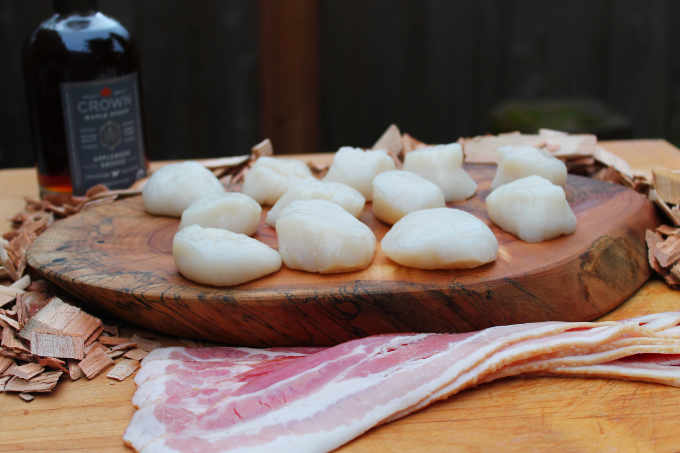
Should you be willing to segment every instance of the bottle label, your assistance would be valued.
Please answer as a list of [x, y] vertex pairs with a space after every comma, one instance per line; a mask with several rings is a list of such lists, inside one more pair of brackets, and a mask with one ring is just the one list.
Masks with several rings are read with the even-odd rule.
[[133, 182], [145, 175], [145, 155], [141, 120], [137, 72], [122, 77], [86, 82], [69, 82], [61, 83], [61, 95], [64, 113], [70, 172], [74, 195], [83, 195], [88, 188], [98, 184], [104, 184], [111, 189], [121, 189], [129, 187]]

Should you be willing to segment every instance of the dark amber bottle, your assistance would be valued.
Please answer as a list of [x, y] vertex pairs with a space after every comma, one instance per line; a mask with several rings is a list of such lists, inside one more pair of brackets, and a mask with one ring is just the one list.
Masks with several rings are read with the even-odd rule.
[[112, 189], [125, 188], [146, 174], [145, 139], [141, 101], [138, 53], [128, 31], [116, 20], [97, 11], [97, 0], [54, 0], [54, 15], [39, 25], [28, 38], [23, 51], [24, 78], [29, 107], [33, 144], [36, 156], [41, 197], [51, 193], [72, 193], [81, 196], [89, 187], [103, 183]]

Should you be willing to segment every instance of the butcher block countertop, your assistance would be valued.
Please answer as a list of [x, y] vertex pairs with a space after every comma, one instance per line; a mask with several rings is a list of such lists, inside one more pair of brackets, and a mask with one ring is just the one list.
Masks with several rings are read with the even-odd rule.
[[[509, 378], [469, 390], [400, 420], [372, 430], [339, 450], [343, 452], [370, 452], [425, 451], [429, 452], [528, 451], [595, 451], [676, 452], [680, 450], [680, 389], [661, 385], [598, 379], [560, 378]], [[61, 452], [130, 452], [122, 443], [122, 435], [134, 411], [131, 401], [135, 388], [133, 378], [120, 382], [109, 379], [103, 373], [90, 382], [84, 378], [76, 382], [61, 382], [53, 394], [38, 397], [28, 404], [13, 394], [0, 394], [0, 451]], [[626, 302], [602, 319], [615, 320], [656, 312], [680, 310], [680, 292], [671, 290], [654, 277]], [[24, 196], [38, 196], [34, 169], [0, 170], [0, 231], [9, 230], [8, 218], [22, 208]], [[661, 149], [672, 148], [665, 141], [604, 142], [605, 148], [635, 151], [638, 157], [648, 150], [651, 156]]]

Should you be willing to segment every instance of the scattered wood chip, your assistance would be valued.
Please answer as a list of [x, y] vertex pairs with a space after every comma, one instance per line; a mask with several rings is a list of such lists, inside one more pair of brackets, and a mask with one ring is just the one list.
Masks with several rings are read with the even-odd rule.
[[33, 291], [29, 291], [18, 295], [16, 299], [17, 316], [17, 320], [20, 326], [23, 328], [31, 317], [32, 317], [50, 301], [51, 297], [47, 292]]
[[0, 376], [0, 392], [4, 392], [5, 390], [6, 383], [11, 379], [14, 377], [10, 376]]
[[126, 344], [130, 343], [130, 338], [122, 337], [110, 336], [102, 335], [98, 340], [101, 344], [109, 346], [113, 346], [117, 345]]
[[1, 313], [0, 314], [0, 321], [1, 321], [8, 325], [12, 327], [13, 329], [18, 330], [20, 329], [20, 326], [17, 321]]
[[273, 146], [269, 138], [265, 138], [264, 140], [255, 145], [251, 149], [251, 154], [250, 159], [255, 160], [260, 157], [267, 156], [272, 156], [274, 153]]
[[10, 285], [10, 288], [15, 288], [21, 290], [25, 290], [29, 287], [31, 283], [31, 279], [29, 275], [25, 275]]
[[403, 160], [403, 146], [401, 133], [399, 129], [395, 124], [391, 124], [382, 134], [372, 147], [372, 149], [384, 149], [393, 159], [398, 168], [400, 167]]
[[657, 191], [653, 189], [649, 191], [648, 196], [651, 201], [655, 203], [668, 218], [668, 219], [672, 221], [675, 226], [680, 226], [680, 216], [673, 212], [670, 206], [658, 196]]
[[136, 348], [126, 352], [124, 355], [125, 358], [133, 359], [134, 360], [141, 361], [149, 352], [144, 350], [140, 348]]
[[661, 234], [665, 236], [676, 235], [680, 235], [680, 228], [672, 227], [668, 225], [660, 225], [660, 226], [656, 228], [656, 231]]
[[659, 197], [666, 202], [673, 204], [680, 204], [680, 170], [675, 170], [667, 168], [652, 168], [654, 187]]
[[404, 133], [401, 138], [402, 142], [402, 156], [405, 156], [409, 152], [421, 147], [427, 146], [425, 143], [413, 137], [408, 133]]
[[103, 326], [101, 326], [95, 330], [87, 339], [85, 343], [86, 346], [91, 344], [99, 338], [103, 332]]
[[81, 378], [84, 374], [77, 361], [73, 360], [68, 360], [68, 372], [69, 376], [72, 381], [75, 381]]
[[27, 402], [30, 402], [34, 400], [34, 396], [32, 394], [28, 393], [19, 393], [19, 395], [18, 396], [23, 400]]
[[1, 375], [9, 368], [14, 364], [14, 361], [10, 358], [2, 356], [0, 356], [0, 375]]
[[124, 350], [117, 350], [113, 351], [113, 350], [107, 353], [107, 355], [112, 359], [116, 359], [124, 355], [126, 351]]
[[52, 357], [40, 357], [38, 360], [38, 364], [44, 367], [59, 370], [64, 372], [68, 372], [68, 369], [66, 367], [66, 362]]
[[104, 332], [110, 336], [116, 337], [119, 335], [119, 331], [118, 326], [114, 325], [111, 325], [103, 324]]
[[666, 272], [658, 262], [657, 258], [655, 256], [655, 251], [659, 243], [663, 242], [663, 238], [658, 232], [647, 229], [645, 235], [646, 242], [648, 249], [648, 258], [650, 266], [654, 271], [664, 276]]
[[111, 351], [105, 346], [98, 342], [93, 342], [93, 343], [85, 347], [85, 355], [88, 355], [97, 350], [99, 350], [105, 353], [107, 353]]
[[1, 345], [3, 348], [17, 352], [31, 352], [27, 347], [20, 339], [16, 337], [13, 329], [9, 327], [4, 327], [2, 330], [2, 336]]
[[130, 339], [130, 341], [137, 344], [138, 348], [142, 349], [149, 352], [157, 348], [161, 347], [161, 343], [157, 341], [149, 339], [144, 338], [136, 334], [134, 334]]
[[41, 366], [36, 363], [29, 363], [19, 366], [15, 364], [13, 365], [5, 371], [5, 374], [16, 376], [23, 379], [28, 380], [36, 376], [44, 371], [44, 367]]
[[91, 379], [97, 376], [102, 371], [113, 364], [113, 360], [109, 358], [107, 354], [100, 349], [96, 349], [89, 354], [78, 364], [81, 369], [87, 378]]
[[243, 155], [239, 156], [232, 156], [219, 158], [198, 160], [198, 162], [205, 166], [207, 168], [211, 170], [216, 170], [234, 167], [241, 165], [245, 163], [250, 159], [250, 155]]
[[53, 357], [82, 359], [85, 354], [85, 344], [88, 338], [101, 327], [101, 320], [88, 314], [54, 296], [50, 302], [31, 318], [23, 329], [18, 334], [24, 338], [28, 338], [31, 344], [31, 352], [36, 355]]
[[654, 255], [662, 267], [668, 267], [680, 259], [680, 236], [669, 236], [663, 241], [657, 244], [654, 251]]
[[51, 371], [42, 373], [29, 380], [16, 377], [12, 377], [5, 385], [5, 392], [21, 392], [25, 393], [30, 392], [51, 392], [57, 384], [61, 375], [64, 374], [60, 371]]
[[4, 295], [11, 296], [15, 298], [20, 294], [24, 293], [23, 289], [11, 286], [12, 285], [8, 286], [0, 285], [0, 295]]
[[131, 375], [140, 366], [139, 361], [130, 359], [123, 359], [116, 364], [107, 374], [107, 377], [121, 381], [125, 379]]
[[128, 343], [123, 343], [116, 345], [111, 348], [111, 351], [122, 351], [132, 349], [138, 347], [137, 343], [133, 342], [126, 342]]

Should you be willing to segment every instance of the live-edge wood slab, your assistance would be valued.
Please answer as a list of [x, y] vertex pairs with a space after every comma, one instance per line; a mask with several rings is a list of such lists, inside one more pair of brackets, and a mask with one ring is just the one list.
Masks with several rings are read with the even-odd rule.
[[[576, 233], [533, 245], [524, 242], [494, 226], [487, 217], [484, 202], [496, 167], [470, 164], [466, 168], [479, 185], [475, 198], [450, 205], [470, 212], [487, 222], [500, 242], [497, 262], [473, 270], [429, 271], [405, 268], [389, 260], [378, 248], [374, 262], [367, 270], [325, 276], [283, 268], [278, 273], [237, 287], [217, 288], [195, 284], [178, 274], [170, 251], [178, 219], [146, 215], [140, 197], [92, 208], [57, 223], [38, 238], [28, 253], [29, 266], [78, 297], [136, 325], [170, 334], [217, 341], [228, 344], [258, 346], [287, 345], [328, 345], [371, 334], [412, 331], [470, 331], [494, 325], [549, 320], [592, 320], [619, 305], [647, 280], [649, 274], [643, 230], [659, 223], [653, 206], [642, 196], [627, 188], [570, 174], [567, 185], [567, 198], [578, 219]], [[361, 216], [380, 240], [389, 227], [374, 218], [369, 203]], [[276, 248], [275, 231], [262, 223], [255, 237]]]

